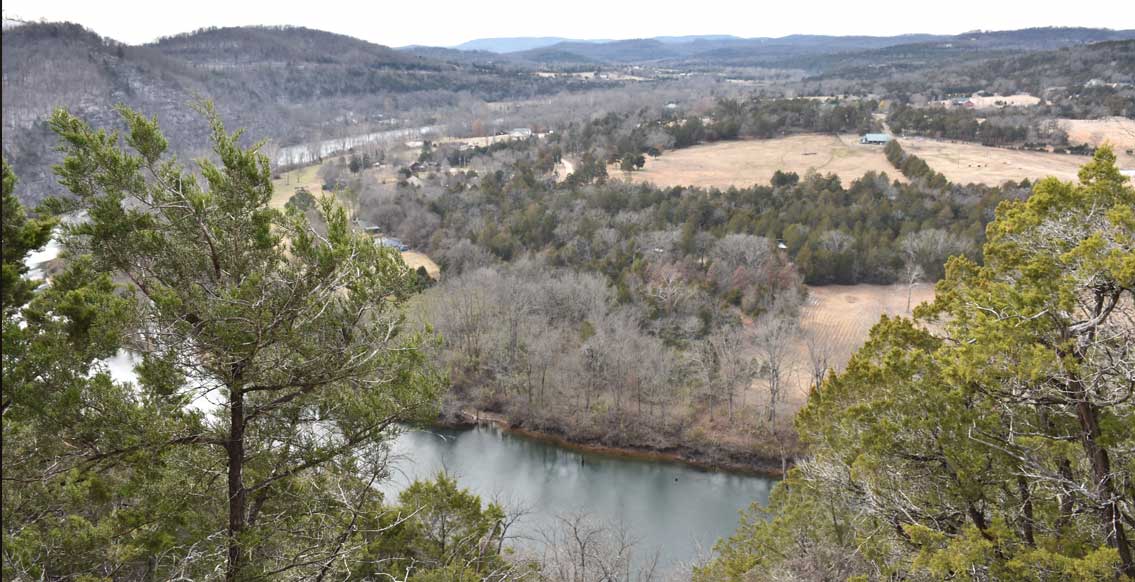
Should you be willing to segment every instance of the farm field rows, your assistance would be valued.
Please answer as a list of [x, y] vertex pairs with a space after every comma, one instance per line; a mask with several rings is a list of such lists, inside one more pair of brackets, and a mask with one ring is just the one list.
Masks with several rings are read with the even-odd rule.
[[[727, 188], [731, 186], [746, 187], [756, 184], [767, 185], [776, 170], [797, 172], [800, 176], [813, 169], [823, 174], [834, 173], [840, 176], [846, 184], [869, 171], [885, 172], [893, 179], [905, 180], [899, 172], [887, 162], [881, 146], [861, 145], [855, 135], [829, 135], [807, 134], [761, 140], [726, 141], [669, 151], [656, 158], [648, 158], [644, 169], [632, 173], [631, 180], [638, 182], [650, 182], [660, 186], [685, 186]], [[624, 175], [616, 165], [607, 169], [612, 176]]]

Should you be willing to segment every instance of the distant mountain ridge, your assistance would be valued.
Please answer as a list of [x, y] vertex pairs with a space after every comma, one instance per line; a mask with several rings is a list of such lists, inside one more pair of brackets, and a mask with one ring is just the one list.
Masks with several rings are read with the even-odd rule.
[[1046, 50], [1105, 41], [1135, 39], [1135, 30], [1117, 30], [1093, 28], [1048, 27], [1005, 31], [972, 31], [956, 35], [908, 34], [889, 36], [848, 35], [844, 36], [794, 34], [781, 37], [744, 38], [728, 35], [661, 36], [643, 39], [585, 40], [556, 37], [519, 37], [472, 40], [452, 48], [459, 50], [476, 50], [493, 52], [525, 61], [572, 62], [584, 63], [603, 62], [615, 63], [663, 61], [669, 59], [712, 60], [717, 53], [733, 60], [748, 55], [759, 59], [773, 56], [862, 51], [906, 45], [919, 45], [929, 43], [954, 43], [958, 48], [990, 49]]
[[517, 52], [541, 48], [565, 42], [609, 42], [605, 40], [583, 40], [560, 37], [502, 37], [498, 38], [486, 38], [471, 40], [449, 48], [467, 51], [486, 51], [500, 54]]

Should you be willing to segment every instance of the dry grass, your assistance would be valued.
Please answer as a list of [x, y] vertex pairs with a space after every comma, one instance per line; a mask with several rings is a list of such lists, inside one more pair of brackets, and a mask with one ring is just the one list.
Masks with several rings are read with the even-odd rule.
[[1113, 117], [1097, 120], [1083, 120], [1063, 119], [1059, 120], [1060, 125], [1068, 134], [1069, 142], [1076, 144], [1085, 144], [1096, 147], [1108, 142], [1112, 145], [1119, 159], [1119, 165], [1123, 168], [1135, 168], [1135, 155], [1127, 154], [1126, 150], [1135, 150], [1135, 120], [1119, 117]]
[[320, 165], [312, 165], [303, 167], [281, 174], [278, 179], [273, 180], [273, 197], [269, 204], [273, 208], [283, 208], [299, 187], [305, 187], [317, 198], [322, 191], [322, 185], [317, 175]]
[[[296, 188], [303, 186], [307, 188], [314, 196], [319, 197], [322, 192], [322, 184], [317, 174], [320, 167], [318, 164], [300, 168], [281, 174], [280, 178], [273, 180], [274, 193], [269, 205], [274, 208], [283, 208], [294, 193]], [[440, 278], [440, 270], [437, 264], [425, 254], [415, 251], [407, 251], [402, 253], [402, 259], [411, 269], [416, 269], [420, 266], [424, 266], [430, 276], [436, 280]], [[380, 182], [393, 181], [395, 177], [392, 170], [368, 169], [367, 173], [373, 174]], [[337, 163], [333, 157], [324, 163]]]
[[978, 144], [914, 138], [899, 140], [904, 150], [925, 160], [932, 169], [943, 174], [952, 182], [963, 184], [978, 183], [997, 185], [1009, 180], [1018, 181], [1024, 179], [1035, 180], [1053, 175], [1063, 180], [1076, 180], [1079, 167], [1089, 160], [1083, 156], [1040, 152], [1022, 151], [983, 146]]
[[1040, 103], [1040, 99], [1035, 96], [1027, 94], [1013, 94], [1015, 95], [1002, 96], [998, 95], [990, 96], [982, 96], [974, 95], [969, 98], [978, 109], [987, 109], [1005, 107], [1011, 106], [1020, 107], [1036, 105]]
[[436, 140], [430, 140], [435, 143], [452, 144], [465, 144], [474, 147], [487, 147], [495, 143], [502, 142], [507, 142], [516, 139], [509, 135], [491, 135], [493, 136], [471, 137], [443, 137]]
[[[833, 285], [809, 288], [809, 296], [800, 319], [801, 332], [795, 341], [787, 368], [787, 383], [784, 399], [777, 413], [790, 415], [805, 404], [811, 378], [811, 368], [808, 343], [811, 337], [817, 346], [827, 351], [829, 366], [841, 371], [850, 358], [865, 342], [871, 329], [883, 315], [910, 317], [907, 307], [907, 287], [903, 285]], [[911, 295], [911, 307], [934, 299], [934, 288], [932, 284], [917, 284]], [[749, 403], [764, 403], [767, 399], [767, 385], [765, 380], [758, 379], [745, 397]]]
[[[897, 316], [910, 316], [907, 306], [907, 295], [908, 289], [906, 285], [861, 285], [833, 285], [809, 288], [809, 296], [801, 318], [801, 327], [804, 334], [829, 340], [832, 348], [833, 363], [840, 369], [855, 351], [864, 343], [870, 330], [879, 320], [882, 315]], [[910, 303], [912, 307], [934, 299], [934, 288], [933, 284], [916, 284], [912, 290]]]
[[[880, 146], [859, 145], [857, 136], [847, 134], [838, 136], [809, 134], [764, 140], [727, 141], [670, 151], [657, 158], [648, 158], [645, 169], [632, 173], [632, 180], [638, 182], [651, 182], [660, 186], [686, 186], [726, 188], [730, 186], [747, 187], [756, 184], [767, 185], [776, 170], [797, 172], [802, 175], [812, 169], [821, 173], [836, 173], [847, 183], [869, 171], [885, 172], [892, 178], [904, 179], [887, 161]], [[607, 169], [612, 176], [624, 175], [616, 165]]]
[[415, 269], [424, 266], [427, 272], [433, 280], [438, 280], [440, 276], [440, 269], [436, 263], [426, 255], [420, 252], [411, 250], [402, 252], [402, 259], [410, 268]]

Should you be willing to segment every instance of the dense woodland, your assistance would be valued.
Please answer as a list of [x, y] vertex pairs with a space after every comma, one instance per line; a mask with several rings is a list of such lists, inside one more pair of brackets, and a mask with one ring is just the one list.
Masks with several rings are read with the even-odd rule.
[[[846, 185], [835, 175], [778, 173], [769, 184], [723, 191], [631, 185], [607, 175], [606, 165], [595, 161], [599, 156], [585, 154], [574, 175], [558, 186], [548, 175], [564, 147], [552, 139], [544, 144], [512, 145], [468, 159], [464, 172], [426, 174], [423, 187], [383, 185], [360, 179], [355, 186], [361, 190], [361, 215], [446, 261], [446, 254], [465, 238], [504, 262], [531, 253], [541, 254], [553, 265], [593, 269], [621, 281], [639, 257], [651, 257], [636, 237], [658, 231], [672, 239], [675, 252], [697, 261], [708, 255], [712, 242], [730, 234], [753, 235], [784, 243], [786, 256], [799, 267], [806, 283], [890, 283], [901, 279], [903, 264], [902, 241], [922, 231], [940, 231], [954, 242], [921, 265], [936, 280], [946, 256], [981, 246], [985, 226], [999, 201], [1026, 195], [1031, 185], [1010, 183], [999, 187], [947, 184], [938, 174], [905, 167], [911, 182], [900, 182], [872, 172]], [[436, 150], [430, 155], [445, 161], [445, 150]]]
[[[442, 266], [443, 278], [424, 294], [420, 314], [448, 339], [438, 355], [453, 370], [445, 414], [468, 408], [503, 413], [515, 423], [582, 442], [683, 451], [691, 456], [736, 464], [789, 457], [798, 449], [784, 420], [784, 392], [801, 381], [787, 376], [788, 345], [800, 340], [811, 346], [813, 377], [820, 377], [831, 364], [826, 338], [805, 337], [797, 324], [807, 285], [931, 282], [942, 277], [944, 260], [956, 254], [977, 258], [985, 228], [1000, 201], [1027, 196], [1028, 183], [991, 186], [947, 184], [937, 173], [919, 174], [908, 160], [909, 183], [870, 173], [846, 185], [835, 175], [777, 173], [770, 184], [721, 191], [632, 185], [607, 175], [607, 157], [642, 146], [634, 137], [658, 134], [658, 127], [621, 133], [636, 118], [609, 116], [581, 128], [539, 140], [509, 142], [473, 151], [426, 145], [420, 154], [415, 182], [381, 183], [370, 173], [326, 166], [335, 183], [354, 193], [360, 218], [432, 256]], [[573, 174], [558, 183], [553, 173], [561, 151], [590, 146]], [[799, 99], [785, 105], [809, 104], [804, 112], [839, 111], [841, 106]]]

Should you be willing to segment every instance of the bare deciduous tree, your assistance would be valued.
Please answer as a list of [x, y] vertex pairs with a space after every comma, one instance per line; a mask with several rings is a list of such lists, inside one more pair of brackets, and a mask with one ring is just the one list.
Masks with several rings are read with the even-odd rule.
[[768, 383], [769, 403], [766, 417], [774, 432], [776, 431], [776, 414], [781, 398], [790, 354], [793, 347], [793, 342], [799, 332], [798, 313], [801, 301], [799, 295], [794, 292], [787, 292], [777, 298], [766, 312], [757, 322], [756, 343], [758, 350], [762, 373]]
[[539, 566], [542, 578], [551, 582], [651, 582], [658, 579], [657, 570], [658, 554], [646, 557], [635, 556], [635, 547], [637, 542], [622, 525], [603, 523], [588, 514], [577, 513], [557, 516], [555, 524], [539, 532], [540, 549], [531, 557]]

